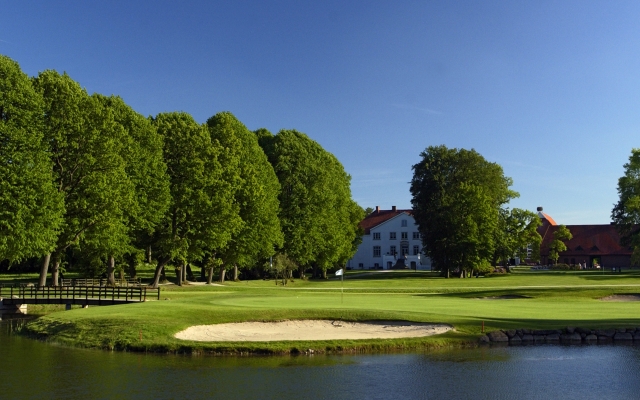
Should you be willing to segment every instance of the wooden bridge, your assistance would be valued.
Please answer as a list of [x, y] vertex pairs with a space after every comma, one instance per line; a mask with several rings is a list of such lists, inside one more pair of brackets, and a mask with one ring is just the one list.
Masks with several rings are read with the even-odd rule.
[[155, 289], [144, 286], [74, 286], [44, 287], [23, 285], [0, 285], [0, 298], [3, 306], [19, 306], [25, 304], [63, 304], [67, 305], [98, 306], [144, 302], [148, 300], [160, 300], [160, 288]]

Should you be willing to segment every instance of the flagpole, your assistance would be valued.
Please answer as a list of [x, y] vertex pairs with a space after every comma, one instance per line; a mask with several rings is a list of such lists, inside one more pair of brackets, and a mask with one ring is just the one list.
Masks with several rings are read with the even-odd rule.
[[343, 284], [344, 274], [344, 270], [343, 273], [341, 275], [341, 304], [343, 304]]

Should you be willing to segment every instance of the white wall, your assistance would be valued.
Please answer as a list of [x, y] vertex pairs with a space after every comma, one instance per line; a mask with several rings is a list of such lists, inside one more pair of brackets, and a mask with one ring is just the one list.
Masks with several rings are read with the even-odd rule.
[[[414, 239], [413, 233], [418, 231], [414, 218], [406, 213], [402, 213], [371, 229], [369, 234], [365, 234], [361, 243], [354, 257], [349, 261], [348, 266], [353, 269], [370, 269], [374, 268], [377, 262], [381, 268], [387, 269], [388, 261], [395, 265], [395, 259], [390, 252], [391, 245], [396, 246], [397, 257], [402, 256], [401, 251], [401, 242], [408, 242], [408, 256], [406, 261], [406, 265], [410, 266], [412, 261], [416, 262], [419, 269], [430, 269], [431, 265], [430, 259], [422, 254], [422, 244], [420, 238]], [[380, 246], [381, 250], [381, 257], [373, 257], [373, 250], [374, 246]], [[419, 246], [420, 259], [413, 255], [413, 246]], [[380, 240], [373, 239], [375, 233], [380, 233]], [[397, 238], [391, 239], [390, 232], [395, 232]], [[402, 232], [407, 232], [407, 239], [402, 239]], [[402, 226], [402, 220], [406, 221], [406, 226]]]

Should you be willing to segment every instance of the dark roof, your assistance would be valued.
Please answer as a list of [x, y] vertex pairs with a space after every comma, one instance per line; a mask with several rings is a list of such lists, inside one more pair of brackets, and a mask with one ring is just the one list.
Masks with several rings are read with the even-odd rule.
[[405, 210], [385, 210], [373, 211], [372, 213], [365, 217], [365, 219], [360, 222], [360, 227], [363, 228], [365, 234], [370, 234], [370, 230], [375, 227], [395, 217], [396, 216], [404, 213], [411, 216], [413, 211], [410, 208]]
[[[620, 246], [620, 236], [615, 225], [610, 224], [608, 225], [568, 225], [566, 226], [572, 234], [573, 238], [565, 243], [567, 247], [566, 251], [560, 253], [561, 256], [577, 256], [575, 257], [590, 255], [631, 255], [632, 251], [629, 247]], [[550, 244], [553, 239], [553, 233], [560, 227], [556, 225], [546, 226], [542, 225], [539, 232], [543, 237], [541, 248], [541, 254], [546, 256], [549, 252], [549, 248]]]

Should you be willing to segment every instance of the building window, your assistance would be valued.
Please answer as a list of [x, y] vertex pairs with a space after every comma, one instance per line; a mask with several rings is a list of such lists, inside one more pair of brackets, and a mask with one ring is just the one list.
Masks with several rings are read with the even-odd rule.
[[364, 269], [364, 264], [363, 263], [359, 263], [359, 265], [358, 263], [359, 269]]
[[388, 261], [387, 264], [387, 269], [392, 269], [393, 265], [394, 264], [390, 261]]
[[416, 245], [414, 245], [413, 248], [413, 255], [418, 255], [420, 252], [420, 247]]
[[374, 232], [373, 235], [373, 240], [380, 240], [381, 238], [380, 232]]
[[420, 235], [419, 232], [414, 232], [412, 233], [412, 237], [415, 241], [416, 240], [420, 239]]
[[397, 246], [393, 245], [391, 246], [390, 247], [390, 254], [392, 255], [396, 255], [396, 247]]
[[396, 240], [396, 232], [390, 232], [390, 240]]
[[409, 251], [409, 247], [408, 244], [401, 246], [401, 255], [403, 256], [408, 255]]
[[381, 255], [381, 247], [379, 246], [373, 246], [373, 256], [376, 257], [380, 257]]
[[378, 269], [380, 268], [380, 264], [378, 263], [374, 263], [374, 269]]
[[401, 232], [401, 239], [403, 240], [407, 240], [408, 238], [408, 232]]
[[407, 225], [407, 220], [402, 220], [401, 222], [401, 226], [404, 227], [408, 226]]

